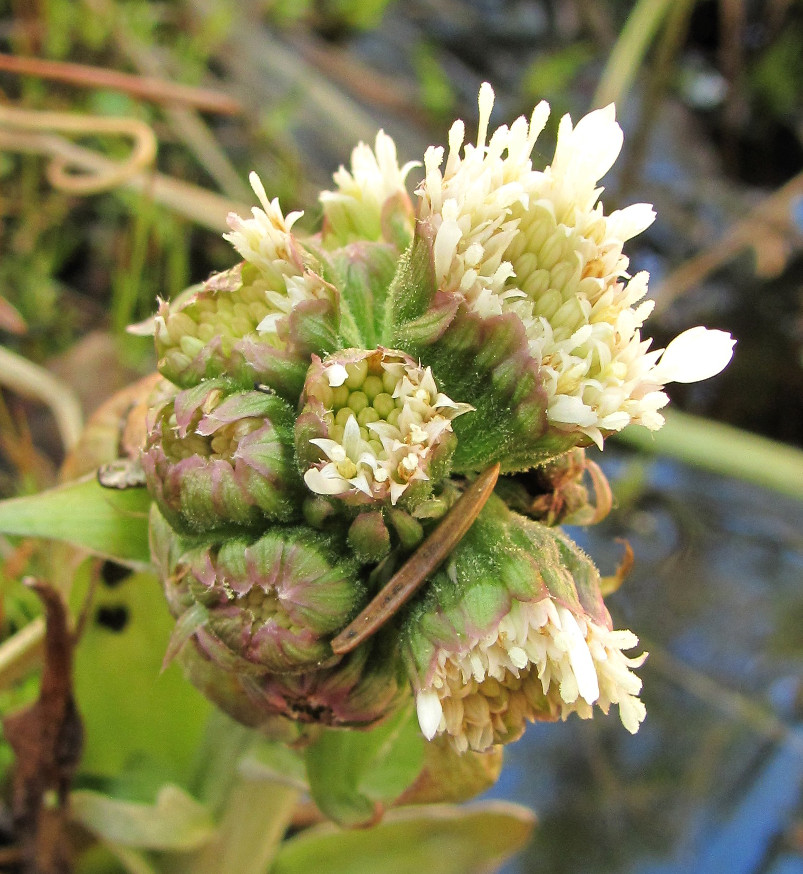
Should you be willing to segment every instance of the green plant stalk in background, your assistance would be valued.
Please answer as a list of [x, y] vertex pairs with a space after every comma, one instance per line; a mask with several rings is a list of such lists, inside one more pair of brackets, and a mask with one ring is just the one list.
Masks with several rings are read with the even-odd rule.
[[629, 429], [616, 437], [617, 441], [643, 452], [676, 459], [686, 464], [747, 482], [751, 482], [778, 493], [803, 500], [803, 450], [731, 426], [678, 411], [673, 409], [667, 413], [665, 426], [658, 432], [652, 433], [642, 429]]

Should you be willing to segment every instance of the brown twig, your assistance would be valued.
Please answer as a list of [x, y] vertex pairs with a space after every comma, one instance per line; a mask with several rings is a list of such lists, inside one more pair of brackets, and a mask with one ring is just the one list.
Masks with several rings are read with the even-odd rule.
[[500, 472], [500, 464], [496, 463], [477, 477], [456, 502], [438, 526], [362, 612], [331, 643], [332, 651], [339, 655], [350, 652], [387, 622], [415, 593], [425, 581], [453, 550], [469, 529], [492, 493]]
[[239, 115], [244, 111], [241, 103], [232, 97], [216, 90], [177, 83], [162, 78], [125, 73], [105, 68], [33, 57], [23, 57], [0, 53], [0, 70], [8, 71], [76, 85], [120, 91], [140, 99], [158, 103], [168, 103], [184, 105], [203, 111], [224, 115]]
[[35, 579], [25, 581], [42, 600], [45, 608], [46, 626], [44, 645], [44, 664], [38, 700], [29, 707], [6, 717], [2, 722], [5, 736], [15, 755], [12, 795], [15, 836], [23, 853], [24, 870], [41, 874], [62, 874], [70, 869], [70, 846], [66, 837], [68, 792], [83, 748], [83, 730], [72, 692], [73, 639], [69, 629], [69, 614], [60, 591]]

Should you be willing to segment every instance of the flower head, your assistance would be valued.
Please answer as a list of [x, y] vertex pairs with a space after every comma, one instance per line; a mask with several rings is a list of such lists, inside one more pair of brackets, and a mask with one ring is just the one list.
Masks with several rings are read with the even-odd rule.
[[416, 192], [419, 197], [418, 218], [432, 228], [435, 277], [439, 288], [462, 294], [473, 308], [485, 314], [501, 313], [499, 296], [503, 291], [512, 267], [503, 254], [517, 234], [518, 221], [513, 217], [513, 206], [527, 207], [529, 199], [527, 191], [533, 172], [530, 157], [534, 144], [548, 117], [548, 105], [542, 102], [535, 109], [529, 122], [520, 117], [511, 127], [500, 127], [486, 144], [487, 127], [493, 103], [493, 91], [487, 83], [481, 87], [479, 98], [480, 114], [479, 132], [476, 145], [464, 144], [465, 129], [462, 121], [455, 121], [449, 133], [449, 153], [443, 170], [444, 149], [430, 146], [425, 155], [425, 179]]
[[491, 745], [511, 742], [522, 734], [526, 721], [564, 719], [572, 712], [589, 719], [594, 704], [606, 712], [616, 703], [626, 729], [635, 733], [646, 712], [638, 698], [641, 682], [631, 669], [640, 665], [646, 656], [631, 658], [623, 653], [639, 642], [630, 631], [611, 631], [610, 620], [599, 595], [599, 576], [591, 562], [561, 533], [511, 513], [495, 498], [485, 509], [464, 541], [457, 547], [445, 571], [439, 572], [428, 595], [407, 621], [403, 634], [421, 730], [428, 739], [443, 733], [458, 751], [488, 749]]
[[408, 216], [408, 224], [412, 230], [412, 210], [405, 186], [405, 180], [411, 169], [420, 165], [416, 160], [399, 167], [395, 144], [392, 138], [380, 130], [377, 135], [374, 149], [361, 142], [352, 151], [350, 172], [342, 165], [334, 175], [335, 190], [321, 192], [320, 199], [324, 212], [324, 237], [327, 243], [343, 245], [354, 240], [375, 241], [385, 236], [383, 225], [386, 210], [395, 206]]
[[148, 436], [142, 459], [149, 490], [165, 516], [180, 530], [195, 532], [211, 531], [228, 525], [255, 526], [269, 519], [287, 521], [296, 513], [294, 503], [300, 484], [293, 457], [293, 414], [288, 405], [277, 396], [255, 391], [245, 392], [233, 391], [229, 382], [220, 379], [203, 381], [199, 386], [176, 393], [151, 411]]
[[[486, 83], [479, 92], [480, 119], [477, 145], [463, 145], [463, 122], [456, 122], [451, 131], [449, 155], [442, 171], [443, 149], [430, 149], [425, 159], [426, 177], [419, 189], [419, 218], [432, 236], [432, 259], [439, 290], [458, 295], [469, 309], [486, 318], [505, 313], [515, 313], [524, 328], [529, 354], [540, 367], [548, 398], [547, 417], [552, 430], [575, 436], [576, 444], [602, 443], [604, 436], [635, 422], [655, 430], [664, 422], [658, 411], [668, 400], [662, 388], [679, 373], [691, 380], [705, 379], [723, 369], [730, 357], [721, 333], [695, 329], [694, 342], [683, 343], [684, 368], [656, 366], [662, 351], [649, 351], [650, 340], [642, 340], [640, 330], [654, 304], [642, 301], [647, 291], [648, 274], [641, 272], [630, 278], [623, 243], [647, 228], [655, 217], [650, 204], [635, 204], [606, 216], [599, 200], [598, 180], [610, 169], [622, 146], [622, 132], [615, 120], [613, 106], [590, 113], [574, 127], [568, 115], [561, 120], [554, 159], [543, 171], [532, 170], [531, 151], [550, 110], [541, 102], [529, 122], [521, 117], [509, 127], [502, 126], [486, 139], [494, 93]], [[668, 358], [675, 361], [682, 353], [680, 348]]]
[[[295, 671], [318, 664], [332, 655], [327, 640], [345, 625], [361, 603], [365, 589], [357, 576], [356, 561], [340, 554], [336, 544], [322, 534], [302, 527], [275, 529], [257, 538], [242, 536], [186, 550], [178, 557], [169, 584], [173, 590], [189, 592], [193, 602], [204, 608], [205, 620], [202, 627], [219, 645], [218, 655], [227, 664], [239, 664], [247, 673], [257, 669], [276, 672]], [[174, 595], [170, 603], [179, 603]]]
[[314, 362], [307, 378], [304, 395], [305, 407], [296, 425], [296, 444], [299, 457], [306, 468], [304, 479], [310, 490], [319, 494], [337, 496], [356, 503], [389, 502], [394, 506], [413, 483], [427, 483], [448, 473], [446, 465], [452, 446], [451, 420], [470, 409], [468, 405], [455, 402], [439, 391], [430, 369], [421, 367], [403, 352], [380, 348], [373, 351], [347, 350]]
[[230, 234], [224, 235], [245, 260], [230, 270], [212, 276], [199, 288], [171, 303], [162, 302], [155, 320], [155, 336], [160, 372], [178, 385], [189, 387], [208, 377], [226, 375], [247, 384], [263, 381], [288, 396], [299, 393], [298, 372], [302, 377], [310, 351], [322, 351], [320, 336], [312, 336], [304, 316], [312, 316], [316, 331], [322, 315], [332, 323], [335, 318], [334, 289], [320, 277], [313, 260], [290, 230], [301, 213], [290, 213], [285, 220], [276, 199], [269, 202], [259, 178], [252, 172], [250, 180], [263, 208], [253, 208], [253, 218], [243, 219], [233, 213], [229, 215]]

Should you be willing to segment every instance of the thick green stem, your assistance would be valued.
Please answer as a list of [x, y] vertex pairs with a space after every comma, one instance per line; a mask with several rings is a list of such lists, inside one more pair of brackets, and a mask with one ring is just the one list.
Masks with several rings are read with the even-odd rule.
[[629, 427], [615, 439], [641, 450], [671, 457], [692, 465], [757, 484], [797, 499], [803, 499], [803, 451], [733, 427], [676, 411], [666, 413], [666, 423], [660, 431], [652, 433], [641, 427]]
[[264, 874], [268, 871], [291, 819], [300, 791], [295, 787], [278, 782], [238, 775], [231, 787], [219, 825], [219, 836], [201, 850], [182, 860], [181, 874]]
[[291, 777], [286, 780], [258, 773], [245, 767], [244, 762], [260, 736], [251, 729], [236, 723], [220, 712], [212, 711], [207, 725], [206, 736], [199, 750], [197, 771], [191, 789], [195, 797], [205, 803], [215, 816], [218, 826], [216, 838], [195, 852], [177, 857], [172, 871], [176, 874], [266, 874], [282, 840], [301, 791]]

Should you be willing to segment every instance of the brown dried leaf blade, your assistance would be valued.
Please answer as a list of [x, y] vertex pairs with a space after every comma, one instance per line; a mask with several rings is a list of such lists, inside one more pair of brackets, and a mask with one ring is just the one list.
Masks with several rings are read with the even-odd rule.
[[34, 704], [22, 711], [7, 717], [3, 722], [4, 733], [16, 756], [12, 790], [12, 809], [15, 833], [20, 852], [23, 874], [67, 874], [71, 869], [69, 845], [66, 839], [67, 795], [82, 751], [83, 728], [72, 693], [72, 666], [74, 641], [68, 627], [67, 611], [60, 593], [50, 585], [37, 581], [28, 581], [44, 604], [46, 623], [43, 673], [39, 698]]

